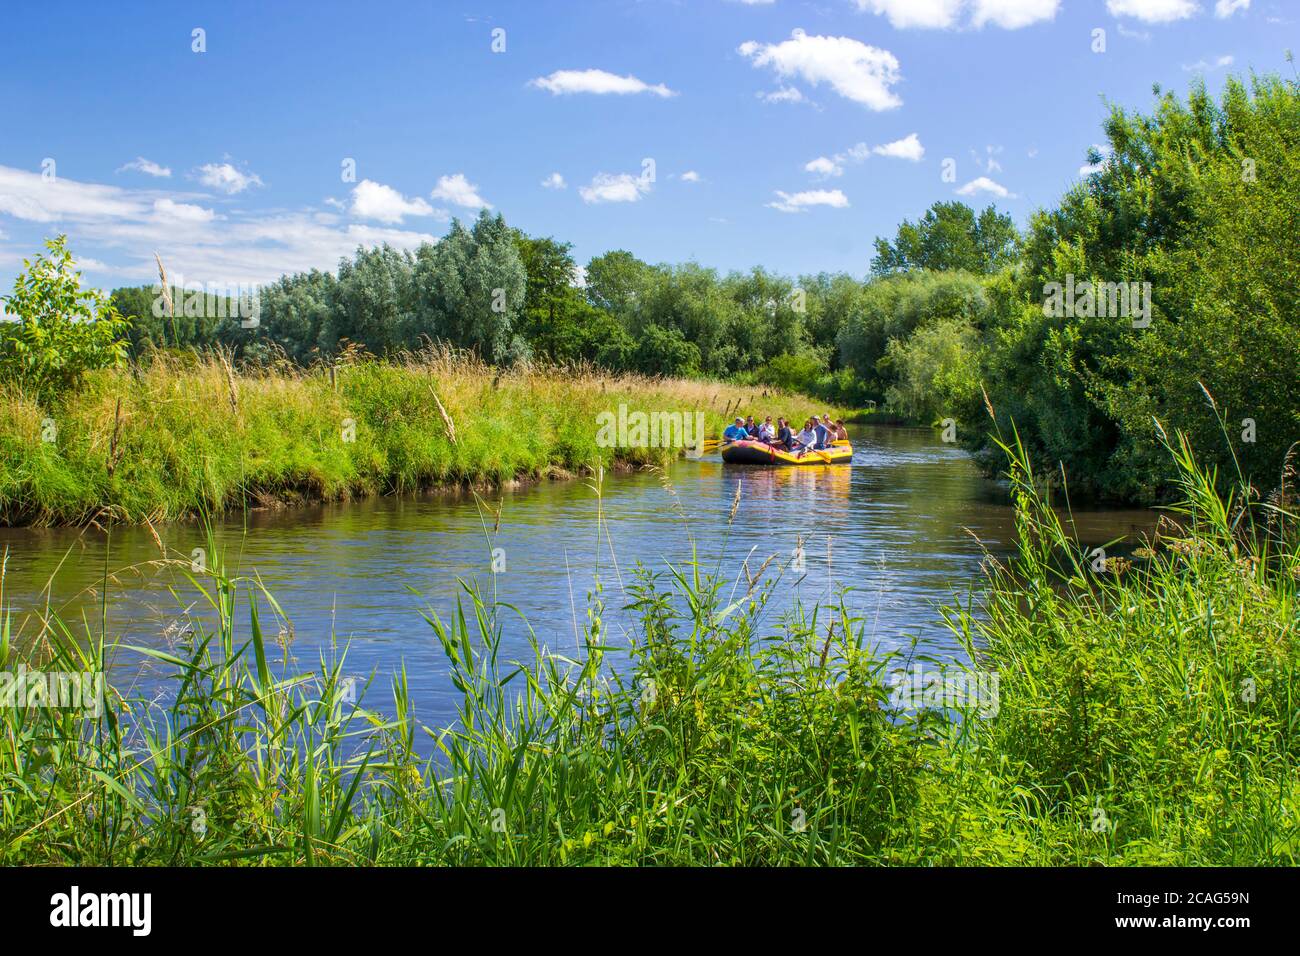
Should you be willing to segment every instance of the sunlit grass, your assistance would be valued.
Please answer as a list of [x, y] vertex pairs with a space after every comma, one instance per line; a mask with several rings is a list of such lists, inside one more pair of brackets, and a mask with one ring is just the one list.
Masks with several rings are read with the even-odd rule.
[[[108, 655], [147, 657], [174, 675], [160, 702], [117, 696], [98, 720], [42, 708], [0, 710], [0, 862], [93, 864], [496, 865], [649, 864], [725, 865], [938, 864], [1295, 864], [1300, 856], [1300, 682], [1296, 643], [1299, 552], [1287, 500], [1224, 500], [1183, 443], [1173, 445], [1187, 504], [1134, 561], [1098, 567], [1039, 496], [1019, 445], [1012, 441], [1010, 471], [1020, 535], [1013, 557], [990, 565], [981, 614], [962, 606], [946, 610], [972, 671], [1000, 675], [997, 713], [900, 707], [891, 695], [890, 673], [905, 662], [870, 646], [870, 630], [839, 602], [785, 612], [778, 606], [794, 572], [775, 564], [760, 581], [720, 581], [699, 561], [659, 569], [601, 569], [637, 621], [629, 639], [607, 632], [603, 611], [615, 593], [599, 584], [577, 616], [578, 646], [564, 655], [536, 643], [523, 662], [502, 659], [505, 633], [528, 630], [517, 614], [467, 582], [456, 605], [425, 617], [448, 662], [458, 717], [446, 728], [421, 724], [401, 669], [389, 678], [395, 708], [382, 715], [342, 694], [346, 647], [306, 672], [279, 672], [262, 621], [283, 613], [256, 580], [231, 578], [211, 544], [209, 570], [194, 580], [209, 611], [171, 652], [117, 646], [89, 622], [78, 635], [58, 620], [20, 652], [4, 635], [0, 668], [101, 669]], [[435, 748], [432, 760], [419, 756], [421, 736]]]
[[759, 414], [805, 414], [819, 407], [807, 399], [711, 382], [610, 375], [588, 368], [496, 370], [458, 352], [432, 350], [393, 361], [349, 361], [336, 369], [283, 366], [237, 371], [219, 356], [158, 354], [141, 366], [92, 372], [82, 390], [68, 394], [57, 408], [43, 408], [13, 388], [0, 385], [0, 523], [80, 523], [108, 517], [133, 522], [166, 520], [202, 511], [213, 514], [232, 507], [410, 491], [446, 484], [488, 484], [586, 472], [594, 467], [658, 465], [681, 453], [681, 449], [600, 447], [595, 416], [626, 403], [631, 411], [705, 412], [708, 434], [719, 434], [726, 414], [739, 408]]

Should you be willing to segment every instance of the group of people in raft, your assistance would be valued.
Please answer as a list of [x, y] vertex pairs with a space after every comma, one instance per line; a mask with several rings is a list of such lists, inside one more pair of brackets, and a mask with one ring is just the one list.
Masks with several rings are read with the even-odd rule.
[[811, 450], [822, 450], [838, 440], [847, 440], [848, 436], [842, 420], [831, 421], [829, 415], [823, 414], [820, 420], [814, 415], [805, 420], [800, 431], [794, 432], [789, 422], [783, 418], [778, 418], [774, 426], [772, 416], [767, 416], [762, 423], [757, 423], [752, 416], [745, 418], [737, 417], [732, 424], [725, 429], [723, 436], [725, 442], [744, 441], [760, 442], [776, 449], [802, 455]]

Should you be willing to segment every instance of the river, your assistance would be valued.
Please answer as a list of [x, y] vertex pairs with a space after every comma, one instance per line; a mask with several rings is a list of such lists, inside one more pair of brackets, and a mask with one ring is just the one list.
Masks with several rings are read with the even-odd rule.
[[[693, 538], [703, 565], [734, 581], [747, 557], [752, 570], [776, 554], [768, 573], [789, 562], [802, 536], [806, 572], [801, 581], [788, 569], [778, 585], [778, 602], [816, 601], [844, 587], [870, 641], [891, 649], [919, 638], [937, 653], [956, 650], [936, 607], [978, 589], [981, 543], [996, 555], [1008, 552], [1015, 532], [1005, 489], [980, 475], [967, 455], [927, 429], [860, 427], [851, 432], [856, 452], [852, 465], [791, 469], [726, 466], [716, 456], [678, 462], [665, 473], [607, 474], [599, 503], [608, 533], [597, 536], [598, 499], [589, 480], [553, 481], [492, 493], [484, 505], [465, 492], [328, 504], [230, 517], [213, 530], [230, 570], [260, 577], [293, 624], [282, 632], [291, 662], [308, 669], [350, 639], [346, 673], [379, 677], [366, 702], [383, 708], [389, 676], [404, 662], [419, 720], [435, 728], [452, 719], [454, 702], [442, 650], [419, 611], [428, 606], [445, 615], [454, 605], [462, 580], [476, 580], [490, 595], [494, 576], [498, 598], [520, 609], [540, 641], [556, 652], [574, 649], [596, 573], [600, 577], [611, 641], [621, 640], [623, 590], [637, 561], [656, 571], [689, 560]], [[110, 533], [81, 529], [0, 529], [0, 549], [8, 553], [3, 595], [20, 636], [33, 634], [47, 597], [76, 633], [98, 630], [105, 592], [109, 633], [125, 643], [164, 648], [175, 645], [195, 590], [175, 567], [159, 567], [159, 544], [146, 527], [118, 527]], [[1089, 547], [1127, 537], [1129, 548], [1156, 522], [1151, 511], [1075, 509], [1077, 533]], [[141, 670], [138, 655], [118, 652], [113, 677], [119, 687], [127, 676], [143, 694], [162, 691], [156, 664]], [[198, 523], [178, 522], [156, 529], [173, 558], [207, 546]], [[506, 614], [505, 658], [529, 658], [525, 626]], [[728, 534], [728, 515], [738, 485], [740, 508]], [[263, 626], [273, 636], [282, 629], [264, 608]], [[501, 525], [488, 544], [499, 504]], [[247, 636], [246, 607], [238, 623]]]

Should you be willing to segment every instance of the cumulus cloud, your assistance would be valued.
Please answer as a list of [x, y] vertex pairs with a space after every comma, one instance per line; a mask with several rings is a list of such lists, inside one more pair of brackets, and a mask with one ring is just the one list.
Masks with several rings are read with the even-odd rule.
[[828, 206], [832, 208], [845, 208], [849, 206], [849, 201], [843, 192], [838, 189], [833, 190], [813, 190], [799, 192], [792, 194], [778, 190], [774, 192], [778, 199], [767, 204], [770, 207], [786, 213], [797, 213], [806, 211], [811, 206]]
[[980, 29], [989, 23], [1011, 31], [1054, 18], [1060, 7], [1061, 0], [855, 0], [859, 10], [886, 16], [895, 29], [949, 29], [960, 25], [964, 13], [969, 13], [968, 24]]
[[545, 179], [540, 183], [544, 188], [556, 190], [562, 190], [567, 188], [567, 184], [562, 175], [557, 172], [553, 172]]
[[808, 162], [804, 167], [805, 171], [824, 177], [839, 176], [843, 173], [843, 166], [833, 158], [822, 156]]
[[1016, 198], [1014, 194], [1000, 184], [986, 176], [980, 176], [964, 185], [956, 190], [958, 195], [969, 197], [984, 194], [990, 194], [1002, 198]]
[[197, 168], [197, 177], [202, 184], [210, 188], [217, 189], [232, 195], [240, 193], [252, 186], [260, 186], [264, 185], [261, 179], [254, 173], [241, 171], [228, 162], [219, 164], [206, 164]]
[[390, 186], [364, 178], [353, 190], [350, 211], [354, 217], [371, 219], [388, 224], [398, 224], [407, 216], [429, 216], [435, 212], [432, 206], [420, 197], [407, 198]]
[[175, 202], [169, 198], [160, 198], [154, 202], [153, 207], [154, 215], [157, 220], [181, 224], [196, 224], [210, 222], [215, 218], [215, 214], [212, 210], [193, 204]]
[[198, 281], [226, 284], [272, 282], [284, 273], [334, 267], [341, 257], [351, 255], [357, 247], [386, 243], [403, 250], [438, 241], [437, 236], [422, 232], [340, 222], [338, 216], [317, 210], [253, 214], [232, 210], [220, 219], [220, 228], [176, 228], [185, 224], [204, 226], [217, 218], [211, 210], [187, 201], [198, 197], [177, 193], [165, 195], [154, 189], [129, 189], [68, 179], [44, 180], [39, 174], [0, 165], [0, 212], [38, 225], [55, 222], [69, 234], [74, 251], [93, 245], [114, 250], [117, 267], [99, 269], [101, 260], [78, 254], [79, 263], [94, 262], [96, 269], [121, 282], [150, 282], [156, 277], [155, 250], [162, 253], [170, 274]]
[[1126, 16], [1152, 23], [1165, 23], [1192, 17], [1198, 11], [1199, 6], [1196, 0], [1107, 0], [1106, 6], [1109, 13], [1114, 16]]
[[615, 202], [637, 202], [650, 191], [651, 183], [644, 177], [627, 174], [616, 174], [598, 173], [589, 185], [579, 187], [579, 193], [584, 202], [591, 204]]
[[964, 0], [855, 0], [859, 9], [879, 15], [884, 14], [895, 29], [920, 28], [949, 28], [955, 24]]
[[797, 78], [813, 86], [827, 85], [841, 96], [875, 111], [889, 110], [900, 106], [902, 101], [891, 89], [900, 79], [899, 61], [892, 53], [848, 37], [814, 36], [796, 28], [788, 40], [771, 45], [748, 40], [738, 48], [738, 53], [750, 61], [755, 68], [770, 68], [782, 80]]
[[905, 138], [874, 147], [872, 152], [878, 155], [918, 162], [924, 157], [924, 149], [916, 133], [911, 133]]
[[1060, 0], [974, 0], [971, 11], [971, 24], [978, 29], [990, 23], [1004, 29], [1013, 30], [1029, 26], [1036, 23], [1053, 19], [1060, 8]]
[[143, 157], [138, 158], [125, 164], [119, 168], [116, 172], [131, 171], [137, 171], [156, 178], [169, 178], [172, 173], [171, 169], [154, 162]]
[[1251, 0], [1217, 0], [1214, 11], [1216, 17], [1222, 19], [1230, 17], [1239, 10], [1247, 10], [1250, 6]]
[[683, 173], [682, 173], [680, 178], [683, 182], [698, 183], [702, 181], [700, 175], [695, 170], [689, 170]]
[[490, 204], [479, 195], [476, 186], [470, 183], [462, 173], [457, 173], [452, 175], [440, 177], [437, 184], [431, 194], [431, 198], [470, 209], [492, 208]]
[[850, 162], [860, 163], [875, 155], [912, 161], [918, 161], [924, 157], [924, 149], [916, 133], [911, 133], [905, 138], [872, 147], [865, 143], [858, 143], [844, 151], [830, 156], [821, 156], [804, 164], [805, 171], [824, 178], [843, 175], [844, 167]]
[[666, 98], [677, 94], [663, 84], [649, 84], [632, 75], [622, 76], [598, 69], [582, 70], [558, 70], [546, 76], [531, 80], [530, 85], [547, 91], [554, 95], [590, 94], [605, 95], [623, 95], [647, 93]]

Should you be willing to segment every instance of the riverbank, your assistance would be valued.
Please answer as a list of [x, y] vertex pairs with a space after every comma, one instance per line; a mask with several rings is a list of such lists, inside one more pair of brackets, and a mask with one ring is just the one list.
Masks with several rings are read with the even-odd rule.
[[[46, 525], [114, 521], [155, 523], [204, 512], [411, 492], [453, 485], [484, 485], [587, 474], [596, 469], [662, 464], [683, 453], [682, 441], [702, 412], [705, 434], [717, 436], [733, 413], [804, 415], [824, 408], [817, 401], [764, 389], [707, 382], [556, 369], [505, 372], [447, 352], [429, 352], [398, 362], [356, 361], [336, 368], [235, 370], [218, 357], [159, 355], [144, 365], [89, 373], [82, 388], [47, 410], [10, 387], [0, 386], [0, 523]], [[658, 435], [652, 426], [638, 435], [636, 415], [666, 414]], [[615, 426], [602, 435], [602, 420]]]
[[[0, 709], [0, 863], [83, 865], [833, 865], [1294, 865], [1300, 861], [1300, 743], [1294, 715], [1300, 680], [1295, 611], [1300, 567], [1294, 515], [1223, 500], [1181, 449], [1183, 513], [1131, 560], [1102, 560], [1070, 538], [1022, 465], [1011, 471], [1020, 539], [1012, 559], [989, 563], [981, 616], [960, 602], [943, 610], [967, 657], [947, 667], [921, 654], [882, 655], [842, 603], [786, 610], [781, 561], [740, 596], [689, 564], [670, 576], [639, 569], [622, 586], [640, 621], [629, 644], [604, 631], [605, 594], [591, 593], [580, 645], [566, 658], [539, 648], [519, 665], [500, 655], [503, 633], [521, 626], [510, 610], [465, 587], [461, 611], [425, 618], [459, 696], [459, 719], [449, 726], [425, 727], [414, 716], [404, 672], [374, 676], [394, 689], [394, 711], [367, 711], [367, 687], [347, 687], [344, 650], [315, 669], [276, 674], [260, 616], [280, 613], [255, 578], [231, 577], [214, 546], [201, 580], [208, 605], [167, 652], [126, 647], [54, 620], [31, 657], [0, 641], [0, 669], [70, 673], [101, 671], [108, 656], [134, 655], [174, 674], [174, 692], [165, 698], [108, 687], [100, 713], [36, 706]], [[433, 762], [416, 754], [417, 734], [437, 742]], [[606, 666], [615, 654], [630, 657], [620, 680]]]

